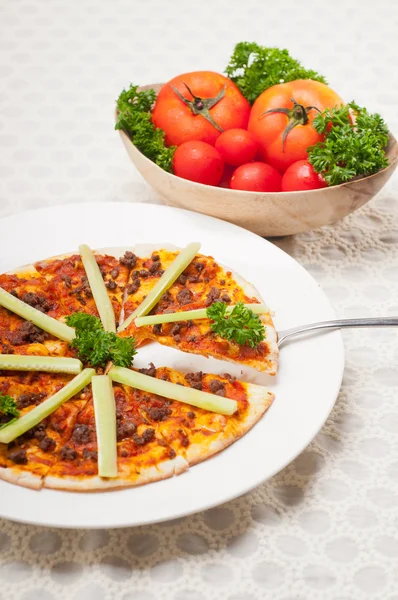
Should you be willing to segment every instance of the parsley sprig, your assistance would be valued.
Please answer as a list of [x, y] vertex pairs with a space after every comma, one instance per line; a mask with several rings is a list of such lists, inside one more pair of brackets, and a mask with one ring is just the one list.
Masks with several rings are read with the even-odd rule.
[[[15, 400], [11, 396], [5, 395], [0, 394], [0, 429], [8, 425], [17, 420], [19, 416], [19, 411], [16, 404]], [[2, 422], [3, 418], [7, 418], [6, 422]]]
[[117, 101], [118, 118], [114, 129], [122, 130], [126, 133], [137, 148], [148, 158], [154, 162], [160, 167], [168, 172], [172, 172], [172, 163], [175, 147], [166, 147], [165, 142], [165, 133], [160, 128], [156, 128], [151, 120], [151, 111], [157, 95], [153, 89], [138, 91], [138, 86], [134, 85], [130, 85], [129, 89], [122, 91]]
[[228, 77], [234, 81], [249, 102], [253, 103], [262, 92], [274, 85], [300, 79], [310, 79], [326, 83], [325, 78], [314, 70], [308, 70], [303, 67], [300, 62], [291, 57], [287, 49], [260, 46], [256, 43], [241, 42], [236, 45], [225, 71]]
[[70, 345], [77, 350], [79, 357], [82, 361], [87, 362], [92, 366], [105, 366], [110, 360], [117, 366], [130, 367], [135, 353], [135, 339], [132, 337], [118, 337], [115, 333], [104, 331], [100, 319], [92, 315], [78, 312], [67, 317], [66, 321], [68, 325], [75, 328], [76, 336]]
[[237, 342], [240, 345], [249, 345], [254, 349], [261, 341], [265, 339], [265, 328], [258, 315], [255, 314], [241, 302], [238, 302], [231, 313], [227, 314], [227, 305], [223, 302], [215, 302], [207, 308], [207, 316], [212, 320], [211, 327], [214, 332], [225, 339]]
[[[370, 114], [366, 109], [352, 102], [342, 107], [328, 109], [314, 118], [313, 125], [318, 132], [325, 135], [325, 140], [308, 148], [308, 157], [316, 172], [321, 173], [328, 185], [337, 185], [348, 181], [357, 176], [365, 176], [370, 175], [388, 166], [388, 160], [385, 150], [388, 142], [389, 132], [386, 124], [379, 114]], [[350, 114], [355, 117], [354, 126]]]

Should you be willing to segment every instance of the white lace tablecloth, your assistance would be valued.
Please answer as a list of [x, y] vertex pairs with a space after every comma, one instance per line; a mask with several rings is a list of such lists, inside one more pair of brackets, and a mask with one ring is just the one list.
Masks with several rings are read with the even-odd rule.
[[[394, 330], [352, 331], [344, 335], [347, 356], [344, 382], [338, 401], [324, 428], [305, 452], [277, 476], [248, 495], [212, 510], [173, 522], [134, 529], [103, 531], [66, 531], [0, 522], [0, 600], [256, 600], [272, 598], [276, 600], [398, 600], [398, 332]], [[129, 82], [146, 83], [162, 81], [184, 71], [202, 69], [222, 70], [235, 42], [248, 39], [269, 45], [286, 46], [309, 66], [327, 74], [330, 83], [347, 101], [352, 98], [383, 114], [393, 132], [398, 133], [397, 101], [398, 97], [397, 4], [388, 0], [336, 0], [329, 2], [318, 0], [273, 2], [257, 1], [116, 0], [109, 2], [94, 0], [2, 0], [0, 7], [0, 215], [4, 215], [50, 204], [91, 201], [158, 202], [157, 198], [133, 168], [113, 128], [113, 101]], [[336, 226], [276, 242], [315, 275], [341, 317], [398, 314], [398, 179], [396, 175], [376, 200]]]

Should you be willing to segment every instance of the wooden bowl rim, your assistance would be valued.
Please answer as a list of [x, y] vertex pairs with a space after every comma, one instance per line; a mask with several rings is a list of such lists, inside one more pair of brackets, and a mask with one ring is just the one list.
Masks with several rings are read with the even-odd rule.
[[[270, 195], [276, 197], [285, 197], [292, 194], [296, 195], [301, 194], [309, 194], [313, 195], [326, 193], [330, 190], [336, 190], [343, 189], [356, 183], [368, 181], [379, 176], [382, 173], [392, 168], [397, 166], [398, 156], [398, 142], [389, 130], [389, 139], [387, 147], [387, 152], [396, 149], [391, 161], [389, 156], [389, 165], [375, 173], [367, 176], [356, 179], [340, 184], [312, 190], [281, 191], [277, 192], [259, 192], [247, 190], [234, 190], [230, 188], [226, 188], [217, 186], [212, 186], [196, 182], [179, 177], [161, 168], [154, 162], [145, 156], [134, 144], [127, 133], [123, 130], [119, 130], [120, 135], [125, 137], [128, 141], [141, 155], [148, 162], [156, 169], [164, 174], [180, 181], [182, 180], [191, 184], [199, 190], [203, 188], [207, 190], [212, 189], [217, 194], [219, 193], [224, 194], [228, 192], [237, 197], [249, 194], [254, 194], [257, 196], [266, 196]], [[137, 89], [145, 90], [165, 85], [164, 83], [154, 83], [141, 86]], [[117, 122], [118, 114], [117, 106], [115, 112], [115, 122]]]

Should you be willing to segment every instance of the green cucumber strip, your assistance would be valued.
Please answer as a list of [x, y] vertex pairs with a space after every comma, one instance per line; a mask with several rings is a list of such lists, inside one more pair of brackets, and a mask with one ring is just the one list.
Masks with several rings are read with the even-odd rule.
[[12, 312], [29, 321], [52, 335], [70, 343], [75, 338], [75, 332], [74, 328], [70, 327], [63, 323], [45, 314], [22, 301], [0, 288], [0, 305]]
[[95, 370], [91, 368], [86, 368], [60, 390], [14, 422], [8, 425], [0, 431], [0, 443], [9, 443], [14, 440], [39, 423], [52, 413], [65, 402], [74, 396], [90, 383], [92, 376], [95, 375]]
[[116, 418], [116, 409], [114, 395], [112, 385], [112, 380], [106, 375], [92, 376], [92, 387], [95, 416], [98, 451], [98, 472], [99, 476], [113, 478], [118, 476], [117, 461]]
[[102, 324], [105, 331], [116, 332], [116, 325], [114, 312], [111, 300], [109, 296], [102, 276], [94, 255], [92, 251], [88, 246], [83, 244], [79, 246], [79, 251], [96, 306], [101, 319]]
[[171, 286], [190, 263], [199, 251], [201, 244], [194, 242], [187, 245], [177, 256], [171, 265], [167, 269], [143, 301], [129, 317], [119, 326], [118, 331], [122, 331], [128, 327], [135, 318], [144, 316], [149, 313], [152, 308], [156, 305], [162, 296]]
[[82, 364], [80, 360], [71, 358], [25, 355], [0, 354], [0, 369], [9, 370], [54, 372], [74, 374], [80, 373], [82, 369]]
[[182, 402], [210, 411], [226, 415], [232, 415], [237, 409], [237, 401], [222, 397], [188, 387], [182, 386], [148, 376], [128, 369], [123, 367], [112, 367], [108, 374], [113, 381], [127, 385], [140, 390]]
[[[177, 312], [175, 313], [159, 314], [141, 317], [136, 318], [134, 322], [137, 327], [166, 323], [202, 319], [208, 318], [206, 309], [194, 309], [196, 310]], [[263, 314], [268, 312], [268, 307], [264, 304], [245, 304], [245, 307], [249, 308], [254, 314]], [[226, 311], [228, 315], [235, 307], [235, 305], [229, 305]]]

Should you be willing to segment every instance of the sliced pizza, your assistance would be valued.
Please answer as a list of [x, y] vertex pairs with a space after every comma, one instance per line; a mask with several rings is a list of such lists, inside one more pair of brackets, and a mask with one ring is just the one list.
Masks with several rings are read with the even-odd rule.
[[[65, 452], [65, 443], [70, 438], [77, 416], [91, 396], [91, 391], [87, 388], [65, 403], [45, 419], [9, 444], [0, 443], [0, 479], [31, 488], [38, 489], [42, 487], [44, 478], [50, 469]], [[62, 388], [73, 378], [69, 375], [53, 374], [34, 372], [25, 373], [0, 371], [0, 397], [8, 396], [14, 399], [20, 416], [28, 413]], [[0, 414], [0, 426], [7, 426], [7, 421], [11, 418]]]
[[[0, 352], [4, 354], [10, 353], [21, 354], [29, 354], [62, 356], [67, 350], [67, 344], [50, 335], [35, 325], [0, 306]], [[33, 266], [26, 266], [12, 273], [0, 275], [0, 287], [28, 305], [53, 318], [60, 319], [63, 313], [58, 296], [49, 286], [45, 278], [40, 275]]]
[[[62, 315], [69, 315], [76, 312], [83, 312], [98, 316], [98, 311], [82, 260], [79, 254], [68, 254], [52, 258], [35, 263], [34, 267], [47, 282], [49, 288], [57, 298], [62, 308]], [[93, 252], [100, 270], [114, 310], [116, 321], [119, 322], [122, 308], [122, 303], [134, 255], [126, 249], [102, 249]]]
[[[235, 341], [225, 339], [213, 331], [210, 319], [192, 320], [138, 327], [132, 322], [120, 335], [134, 335], [139, 342], [150, 339], [185, 352], [204, 355], [241, 364], [275, 375], [277, 371], [278, 354], [277, 337], [270, 312], [266, 312], [260, 316], [265, 331], [265, 339], [252, 348], [249, 344], [240, 345]], [[258, 304], [263, 301], [257, 290], [237, 274], [221, 266], [211, 257], [198, 254], [190, 264], [161, 298], [150, 314], [163, 314], [207, 308], [217, 301], [232, 306], [240, 302], [246, 304]], [[137, 257], [136, 266], [130, 273], [124, 310], [125, 320], [135, 311], [159, 279], [164, 270], [168, 268], [178, 254], [176, 250], [156, 249], [146, 258]]]
[[117, 427], [118, 476], [114, 478], [102, 478], [98, 476], [97, 457], [97, 442], [93, 401], [88, 402], [78, 416], [64, 454], [50, 469], [44, 481], [44, 487], [75, 490], [100, 490], [109, 488], [139, 485], [166, 478], [180, 473], [192, 465], [207, 459], [240, 438], [256, 423], [272, 403], [273, 395], [263, 387], [238, 381], [234, 377], [205, 374], [201, 372], [184, 374], [168, 368], [156, 368], [151, 364], [148, 369], [140, 369], [145, 375], [183, 386], [190, 387], [235, 400], [238, 408], [232, 416], [225, 416], [123, 385], [114, 384], [114, 393], [116, 405]]

